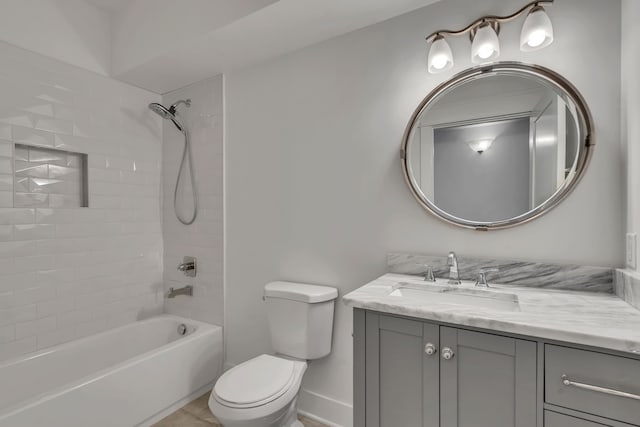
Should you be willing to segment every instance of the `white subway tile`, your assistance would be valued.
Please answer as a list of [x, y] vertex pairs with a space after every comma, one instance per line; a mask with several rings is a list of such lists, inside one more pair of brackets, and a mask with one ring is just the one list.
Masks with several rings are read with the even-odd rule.
[[12, 136], [12, 133], [11, 126], [6, 124], [1, 124], [0, 122], [0, 139], [7, 140], [11, 140]]
[[0, 346], [0, 360], [4, 360], [11, 359], [18, 356], [35, 351], [37, 349], [36, 338], [35, 336], [13, 341]]
[[52, 300], [56, 294], [54, 286], [50, 285], [40, 286], [16, 291], [14, 294], [14, 305], [16, 306], [33, 305], [31, 304], [41, 303], [45, 301]]
[[58, 329], [50, 332], [38, 334], [36, 337], [37, 339], [37, 350], [43, 349], [64, 343], [72, 340], [76, 338], [76, 332], [74, 327], [69, 329]]
[[15, 340], [16, 337], [15, 332], [15, 325], [8, 325], [10, 326], [0, 327], [0, 344], [5, 344], [10, 342], [11, 341]]
[[49, 195], [40, 193], [16, 193], [13, 196], [13, 200], [16, 207], [48, 207]]
[[47, 317], [30, 321], [16, 324], [16, 339], [20, 339], [52, 331], [56, 328], [56, 317], [54, 316]]
[[58, 133], [67, 134], [73, 134], [73, 122], [65, 120], [60, 119], [43, 117], [40, 117], [35, 120], [35, 128], [40, 130]]
[[0, 140], [0, 157], [3, 157], [12, 158], [13, 154], [13, 145], [12, 143], [7, 141], [7, 142]]
[[[153, 314], [161, 312], [164, 300], [158, 289], [162, 279], [161, 261], [162, 247], [160, 200], [161, 178], [161, 120], [153, 116], [143, 122], [122, 111], [129, 110], [147, 112], [146, 103], [160, 100], [157, 95], [54, 62], [26, 51], [0, 49], [0, 55], [5, 54], [0, 85], [5, 96], [0, 102], [0, 360], [61, 343], [88, 334], [136, 320], [139, 313]], [[48, 147], [87, 154], [90, 208], [79, 208], [81, 156], [48, 151]]]
[[14, 307], [7, 309], [0, 309], [0, 326], [33, 320], [37, 317], [36, 305], [31, 305], [29, 306]]
[[39, 146], [43, 146], [54, 147], [54, 135], [48, 132], [31, 129], [25, 127], [19, 126], [13, 126], [13, 141], [17, 143], [31, 145]]
[[38, 317], [44, 317], [52, 315], [58, 315], [67, 312], [73, 311], [75, 308], [75, 302], [73, 298], [65, 297], [58, 297], [60, 298], [46, 300], [37, 304], [37, 313]]
[[35, 102], [28, 106], [21, 108], [21, 110], [36, 114], [42, 116], [54, 116], [54, 108], [52, 103], [46, 102]]
[[57, 322], [58, 328], [63, 329], [69, 327], [74, 327], [83, 322], [87, 322], [91, 320], [92, 316], [91, 310], [82, 309], [76, 310], [59, 314], [57, 317]]
[[51, 224], [22, 224], [20, 225], [14, 225], [13, 236], [13, 240], [32, 240], [49, 239], [55, 237], [55, 225]]
[[7, 191], [0, 191], [0, 206], [1, 208], [12, 207], [13, 205], [14, 197], [13, 192]]

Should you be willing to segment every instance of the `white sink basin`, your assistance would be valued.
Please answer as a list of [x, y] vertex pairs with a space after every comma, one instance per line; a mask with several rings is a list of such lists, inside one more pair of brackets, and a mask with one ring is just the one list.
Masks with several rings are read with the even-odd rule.
[[392, 297], [405, 298], [410, 300], [433, 304], [443, 304], [457, 306], [476, 307], [486, 309], [504, 311], [519, 311], [518, 296], [510, 293], [494, 292], [486, 289], [478, 288], [457, 287], [457, 285], [448, 285], [429, 283], [420, 284], [408, 283], [403, 282], [395, 286], [388, 296]]

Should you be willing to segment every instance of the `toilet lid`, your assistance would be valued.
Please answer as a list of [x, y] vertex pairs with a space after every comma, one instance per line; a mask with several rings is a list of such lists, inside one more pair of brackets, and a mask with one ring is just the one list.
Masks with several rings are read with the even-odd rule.
[[239, 365], [229, 370], [218, 379], [214, 388], [215, 394], [224, 401], [237, 405], [248, 406], [256, 406], [267, 403], [279, 397], [288, 390], [294, 375], [294, 363], [288, 360], [264, 354]]

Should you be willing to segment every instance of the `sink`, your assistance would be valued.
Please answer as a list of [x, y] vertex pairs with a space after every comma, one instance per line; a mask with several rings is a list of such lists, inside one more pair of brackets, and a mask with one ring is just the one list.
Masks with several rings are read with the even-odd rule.
[[485, 309], [503, 311], [519, 311], [518, 296], [510, 293], [495, 292], [485, 289], [468, 288], [434, 283], [415, 284], [402, 282], [394, 287], [388, 296], [408, 299], [415, 301], [433, 304], [442, 304], [456, 306], [476, 307]]

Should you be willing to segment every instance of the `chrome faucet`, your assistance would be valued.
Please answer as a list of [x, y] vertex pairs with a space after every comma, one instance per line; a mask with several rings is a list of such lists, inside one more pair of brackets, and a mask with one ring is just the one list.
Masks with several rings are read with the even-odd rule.
[[456, 255], [452, 250], [448, 255], [447, 260], [447, 264], [449, 268], [449, 277], [448, 284], [453, 284], [457, 285], [461, 284], [459, 277], [458, 264]]
[[167, 294], [167, 298], [174, 298], [179, 295], [182, 295], [193, 296], [193, 286], [189, 285], [186, 286], [181, 288], [176, 289], [172, 287], [170, 287], [169, 291]]
[[195, 277], [197, 270], [197, 262], [195, 257], [185, 256], [182, 263], [180, 263], [177, 267], [178, 270], [183, 272], [186, 276], [191, 277]]

